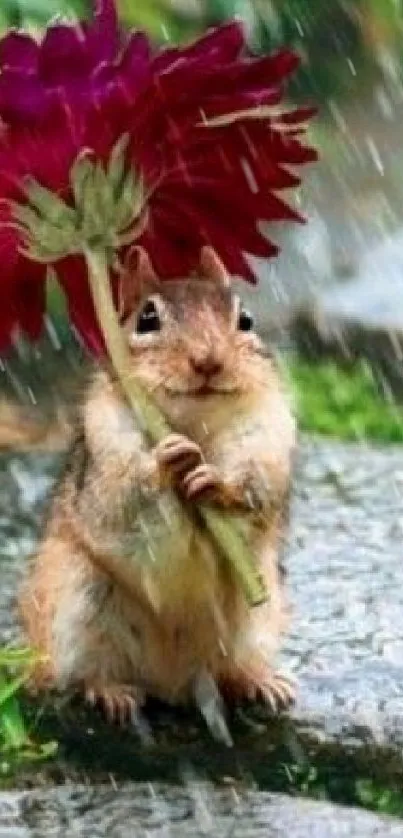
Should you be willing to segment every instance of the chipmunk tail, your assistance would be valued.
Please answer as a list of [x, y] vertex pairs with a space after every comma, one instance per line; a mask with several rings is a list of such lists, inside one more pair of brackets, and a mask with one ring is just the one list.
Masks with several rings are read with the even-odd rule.
[[63, 451], [68, 445], [71, 438], [72, 430], [65, 407], [57, 407], [56, 414], [50, 419], [46, 418], [36, 406], [28, 407], [6, 400], [0, 401], [0, 451], [16, 451], [21, 452], [36, 451]]

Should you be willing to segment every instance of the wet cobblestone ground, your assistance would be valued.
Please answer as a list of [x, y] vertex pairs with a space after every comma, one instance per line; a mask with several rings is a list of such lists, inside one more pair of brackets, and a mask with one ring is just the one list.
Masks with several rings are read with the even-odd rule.
[[403, 452], [401, 448], [374, 448], [365, 444], [345, 446], [341, 444], [319, 442], [302, 445], [295, 490], [292, 523], [287, 561], [289, 581], [295, 612], [286, 646], [288, 661], [300, 679], [300, 693], [296, 713], [301, 720], [316, 727], [319, 735], [330, 737], [352, 737], [400, 748], [403, 742], [403, 576], [402, 549], [403, 519]]
[[238, 794], [232, 790], [217, 791], [207, 786], [193, 785], [191, 789], [184, 789], [126, 784], [119, 788], [67, 789], [11, 795], [0, 801], [0, 835], [5, 838], [32, 838], [45, 835], [54, 838], [146, 838], [237, 838], [337, 838], [394, 838], [403, 835], [403, 825], [396, 821], [376, 817], [370, 814], [309, 801], [295, 800], [284, 796], [254, 793]]

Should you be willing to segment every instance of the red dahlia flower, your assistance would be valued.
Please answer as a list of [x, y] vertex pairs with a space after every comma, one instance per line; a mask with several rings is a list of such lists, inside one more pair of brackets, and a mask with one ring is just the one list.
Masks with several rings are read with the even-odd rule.
[[[126, 34], [119, 31], [113, 0], [98, 0], [92, 24], [51, 25], [40, 45], [24, 33], [10, 33], [0, 43], [0, 256], [2, 267], [3, 296], [0, 317], [0, 347], [6, 346], [17, 327], [35, 339], [40, 333], [44, 304], [44, 281], [46, 268], [22, 252], [21, 231], [13, 225], [13, 209], [8, 202], [26, 203], [26, 181], [31, 178], [59, 196], [69, 205], [75, 204], [70, 172], [77, 157], [85, 152], [106, 166], [113, 147], [122, 135], [128, 135], [125, 163], [142, 180], [144, 196], [142, 215], [147, 224], [137, 242], [148, 249], [161, 278], [186, 275], [197, 265], [201, 246], [209, 242], [219, 253], [229, 272], [254, 280], [244, 252], [270, 258], [278, 249], [258, 230], [257, 221], [300, 220], [300, 216], [278, 197], [278, 191], [299, 184], [299, 179], [290, 169], [315, 159], [315, 153], [301, 144], [302, 123], [313, 113], [308, 109], [282, 114], [275, 109], [282, 100], [284, 80], [299, 62], [288, 50], [266, 58], [245, 57], [242, 30], [236, 22], [212, 31], [189, 47], [164, 49], [152, 55], [147, 39], [142, 33]], [[52, 260], [65, 290], [73, 323], [91, 348], [98, 351], [102, 344], [86, 277], [85, 262], [67, 249]]]

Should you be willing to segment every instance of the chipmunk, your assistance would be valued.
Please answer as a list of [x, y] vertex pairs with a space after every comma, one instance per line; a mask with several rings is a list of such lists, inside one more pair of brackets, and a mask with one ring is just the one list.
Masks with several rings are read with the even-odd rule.
[[[127, 720], [149, 695], [174, 704], [194, 699], [199, 677], [206, 673], [226, 695], [252, 699], [263, 698], [274, 711], [288, 706], [294, 695], [293, 683], [274, 669], [274, 655], [286, 623], [279, 550], [284, 530], [296, 427], [273, 360], [254, 330], [252, 319], [232, 289], [226, 269], [213, 249], [204, 247], [198, 274], [179, 281], [159, 281], [147, 252], [137, 247], [136, 266], [127, 272], [127, 288], [131, 288], [130, 314], [123, 327], [130, 353], [133, 376], [146, 387], [174, 431], [153, 447], [148, 444], [110, 369], [98, 369], [89, 385], [66, 469], [54, 496], [46, 529], [20, 597], [21, 614], [29, 641], [46, 656], [33, 675], [35, 688], [79, 689], [90, 703], [100, 705], [111, 721]], [[269, 601], [250, 609], [229, 567], [191, 509], [200, 500], [237, 513], [267, 584]], [[189, 510], [188, 522], [179, 535], [172, 531], [167, 486], [174, 486]], [[128, 591], [114, 577], [116, 562], [133, 555], [134, 583]], [[159, 556], [149, 559], [150, 540]]]
[[68, 447], [72, 434], [72, 428], [65, 411], [60, 407], [53, 420], [46, 420], [34, 405], [30, 408], [5, 399], [0, 404], [0, 452], [12, 450], [17, 452], [40, 451], [60, 452]]

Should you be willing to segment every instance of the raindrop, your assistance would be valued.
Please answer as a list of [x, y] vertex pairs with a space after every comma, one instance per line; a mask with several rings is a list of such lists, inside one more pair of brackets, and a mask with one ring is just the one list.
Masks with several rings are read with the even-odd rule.
[[366, 143], [371, 156], [376, 168], [380, 173], [380, 174], [384, 174], [384, 166], [380, 156], [379, 151], [373, 138], [367, 135], [366, 139]]
[[56, 351], [62, 350], [62, 344], [60, 340], [58, 335], [57, 330], [52, 320], [49, 316], [45, 316], [45, 325], [46, 331], [53, 346]]
[[222, 697], [214, 680], [210, 674], [202, 671], [196, 679], [194, 687], [194, 693], [196, 704], [199, 708], [214, 739], [223, 743], [231, 748], [233, 744], [225, 719], [224, 712], [224, 706]]

